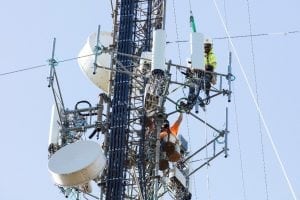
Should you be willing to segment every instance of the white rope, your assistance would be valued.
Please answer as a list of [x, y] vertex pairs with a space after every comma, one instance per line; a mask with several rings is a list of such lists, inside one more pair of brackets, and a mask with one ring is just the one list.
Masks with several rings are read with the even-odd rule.
[[[176, 35], [176, 39], [179, 40], [179, 35], [177, 21], [176, 11], [175, 4], [175, 0], [172, 1], [173, 5], [173, 11], [174, 19], [175, 27]], [[177, 42], [178, 54], [180, 66], [182, 64], [181, 53], [180, 44], [178, 43]], [[179, 69], [177, 67], [176, 69], [176, 82], [177, 80], [177, 73]]]
[[236, 126], [237, 136], [237, 140], [239, 153], [240, 165], [241, 172], [242, 184], [243, 196], [244, 200], [246, 200], [247, 199], [245, 183], [244, 175], [244, 171], [242, 155], [242, 151], [240, 139], [240, 133], [239, 128], [238, 115], [236, 103], [235, 86], [233, 83], [233, 92], [234, 106]]
[[[190, 130], [189, 127], [189, 115], [186, 115], [186, 120], [187, 118], [186, 123], [187, 129], [188, 141], [189, 145], [188, 147], [188, 151], [190, 152], [192, 151], [191, 144]], [[197, 191], [196, 180], [195, 176], [192, 176], [193, 181], [194, 193], [195, 199], [198, 200]]]
[[[250, 39], [251, 49], [252, 60], [254, 77], [255, 86], [256, 100], [259, 107], [260, 105], [257, 79], [256, 66], [254, 49], [254, 45], [252, 33], [251, 13], [250, 10], [250, 4], [248, 0], [246, 0], [247, 4], [248, 17], [249, 29], [249, 34], [251, 35]], [[261, 122], [259, 115], [258, 116], [258, 120], [260, 137], [261, 147], [261, 152], [263, 168], [264, 178], [265, 187], [266, 195], [266, 200], [269, 200], [268, 183], [266, 168], [265, 153], [264, 149], [263, 136]]]
[[[205, 125], [204, 123], [205, 127], [205, 140], [206, 146], [205, 148], [206, 160], [210, 159], [208, 157], [208, 147], [207, 143], [208, 145], [207, 129], [207, 116], [206, 111], [204, 111], [205, 117]], [[206, 177], [207, 183], [208, 199], [211, 200], [210, 182], [209, 175], [209, 163], [207, 163], [206, 168], [206, 173], [207, 171]]]
[[193, 177], [194, 189], [194, 195], [196, 200], [198, 200], [197, 189], [196, 183], [196, 179], [194, 175]]
[[[228, 27], [227, 12], [226, 4], [226, 0], [223, 0], [224, 11], [225, 23], [227, 29]], [[227, 39], [227, 47], [230, 52], [230, 46], [228, 38]]]
[[262, 121], [268, 137], [272, 146], [272, 148], [280, 165], [281, 169], [286, 180], [290, 191], [294, 199], [295, 200], [297, 200], [297, 198], [293, 188], [286, 171], [282, 161], [279, 154], [276, 146], [274, 142], [270, 131], [265, 120], [261, 110], [257, 102], [253, 91], [251, 87], [248, 79], [243, 66], [241, 63], [240, 59], [234, 44], [233, 43], [229, 33], [227, 29], [223, 18], [217, 5], [216, 0], [213, 0], [215, 7], [218, 13], [220, 19], [223, 25], [223, 27], [228, 37], [229, 41], [234, 53], [237, 60], [239, 64], [240, 69], [245, 80], [249, 91], [251, 95], [253, 101], [259, 114]]
[[[245, 200], [247, 199], [245, 182], [244, 167], [243, 161], [241, 144], [240, 139], [240, 135], [238, 117], [237, 107], [236, 103], [235, 86], [233, 82], [233, 94], [234, 102], [233, 100], [234, 106], [235, 120], [237, 136], [237, 141], [239, 154], [240, 166], [241, 173], [242, 185], [243, 199]], [[225, 23], [227, 30], [228, 28], [227, 11], [226, 4], [226, 0], [223, 0], [224, 5], [224, 11]], [[227, 46], [229, 52], [230, 50], [230, 45], [228, 37], [227, 39]]]

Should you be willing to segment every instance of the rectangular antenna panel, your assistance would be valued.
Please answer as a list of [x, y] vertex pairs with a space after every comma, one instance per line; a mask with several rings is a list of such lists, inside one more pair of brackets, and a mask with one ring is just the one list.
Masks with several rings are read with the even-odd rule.
[[204, 46], [203, 46], [204, 41], [204, 37], [202, 33], [198, 33], [194, 32], [190, 34], [191, 55], [191, 64], [192, 68], [197, 69], [203, 69], [204, 71]]

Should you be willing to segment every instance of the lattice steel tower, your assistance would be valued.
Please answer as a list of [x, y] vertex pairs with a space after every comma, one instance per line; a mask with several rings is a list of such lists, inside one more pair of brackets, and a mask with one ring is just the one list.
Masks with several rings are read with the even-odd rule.
[[[189, 178], [197, 171], [223, 153], [227, 156], [228, 112], [226, 108], [226, 127], [222, 130], [216, 128], [193, 113], [193, 108], [197, 114], [200, 106], [206, 113], [206, 107], [212, 98], [223, 95], [228, 97], [228, 103], [231, 99], [231, 81], [235, 80], [231, 72], [231, 53], [228, 68], [228, 73], [224, 74], [206, 71], [203, 66], [203, 34], [195, 32], [195, 25], [192, 19], [193, 29], [190, 40], [191, 48], [191, 57], [187, 65], [180, 65], [165, 61], [166, 35], [165, 30], [165, 20], [166, 0], [116, 0], [114, 4], [113, 17], [114, 26], [112, 32], [101, 32], [99, 25], [97, 34], [92, 34], [80, 54], [78, 60], [80, 66], [92, 82], [104, 92], [99, 95], [99, 101], [96, 106], [85, 100], [77, 102], [74, 109], [65, 108], [55, 67], [60, 63], [55, 60], [55, 39], [53, 43], [52, 57], [49, 61], [50, 70], [49, 83], [53, 93], [55, 104], [53, 108], [48, 148], [49, 154], [49, 170], [54, 181], [64, 196], [78, 200], [82, 197], [106, 200], [138, 199], [147, 200], [157, 200], [169, 193], [170, 198], [181, 200], [190, 200]], [[167, 119], [171, 114], [180, 113], [177, 122], [181, 121], [182, 113], [189, 114], [216, 133], [200, 148], [195, 152], [190, 154], [187, 142], [182, 135], [172, 132]], [[199, 155], [206, 150], [205, 158], [198, 168], [190, 172], [189, 162], [195, 155]], [[168, 89], [173, 85], [188, 89], [188, 97], [172, 96]], [[181, 71], [185, 75], [185, 79], [180, 82], [172, 77], [172, 69]], [[92, 182], [100, 188], [98, 194], [92, 194]], [[219, 88], [211, 85], [213, 78], [219, 80]], [[102, 144], [97, 143], [102, 136]], [[227, 82], [228, 88], [222, 86]], [[89, 136], [84, 138], [88, 132]]]
[[[106, 199], [138, 199], [140, 194], [142, 199], [152, 199], [154, 194], [152, 186], [155, 178], [153, 172], [153, 167], [145, 157], [145, 145], [148, 140], [145, 137], [145, 126], [146, 112], [144, 108], [144, 98], [143, 91], [146, 84], [144, 79], [140, 79], [137, 75], [135, 79], [131, 76], [117, 71], [112, 85], [113, 89], [111, 123], [111, 127], [108, 142], [108, 169], [106, 179], [106, 191], [105, 193]], [[121, 54], [117, 54], [117, 59], [116, 69], [125, 70], [134, 74], [143, 73], [136, 69], [142, 52], [151, 51], [152, 45], [152, 33], [154, 28], [163, 28], [165, 2], [162, 0], [116, 0], [116, 9], [114, 13], [115, 25], [115, 41], [117, 52], [135, 56], [131, 57]]]

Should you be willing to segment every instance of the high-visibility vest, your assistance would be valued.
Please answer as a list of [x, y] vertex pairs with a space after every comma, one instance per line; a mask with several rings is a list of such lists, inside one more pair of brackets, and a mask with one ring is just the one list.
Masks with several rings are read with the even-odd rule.
[[216, 58], [212, 50], [210, 50], [210, 51], [207, 55], [205, 52], [204, 59], [205, 65], [209, 65], [213, 66], [214, 70], [216, 68], [217, 62]]

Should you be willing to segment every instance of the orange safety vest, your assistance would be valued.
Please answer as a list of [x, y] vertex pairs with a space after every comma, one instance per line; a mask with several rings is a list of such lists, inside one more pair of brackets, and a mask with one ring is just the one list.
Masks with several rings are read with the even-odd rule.
[[160, 133], [160, 137], [161, 141], [168, 133], [174, 134], [172, 135], [177, 136], [178, 134], [180, 123], [181, 123], [180, 120], [177, 120], [169, 129], [168, 131], [163, 131]]

